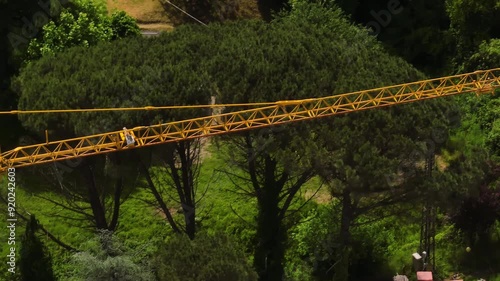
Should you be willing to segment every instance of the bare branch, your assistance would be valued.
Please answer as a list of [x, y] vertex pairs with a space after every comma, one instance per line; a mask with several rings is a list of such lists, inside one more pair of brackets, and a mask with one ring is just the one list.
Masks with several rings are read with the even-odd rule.
[[248, 158], [248, 166], [250, 178], [254, 189], [257, 195], [261, 193], [261, 188], [258, 180], [256, 176], [257, 174], [256, 167], [255, 158], [252, 154], [254, 148], [253, 147], [251, 139], [249, 134], [247, 133], [245, 137], [247, 151], [249, 151], [247, 156]]
[[252, 224], [248, 222], [237, 213], [232, 206], [232, 204], [230, 204], [230, 207], [233, 213], [239, 218], [246, 224], [250, 227], [252, 227], [253, 229], [254, 225], [252, 225]]
[[230, 176], [228, 177], [232, 184], [238, 189], [242, 191], [243, 192], [239, 192], [232, 190], [228, 189], [224, 189], [227, 191], [238, 194], [248, 195], [252, 196], [256, 195], [256, 192], [254, 190], [253, 192], [250, 190], [245, 189], [244, 187], [234, 181], [234, 179]]
[[201, 196], [200, 196], [198, 200], [195, 201], [195, 205], [199, 205], [198, 204], [206, 195], [210, 186], [211, 181], [212, 182], [217, 182], [213, 180], [213, 179], [215, 175], [215, 170], [212, 174], [212, 175], [208, 183], [207, 184], [205, 189]]
[[165, 213], [166, 217], [172, 228], [175, 232], [180, 233], [181, 231], [177, 224], [174, 220], [169, 210], [161, 196], [158, 192], [151, 178], [149, 171], [146, 167], [144, 163], [140, 159], [139, 164], [139, 165], [146, 179], [150, 189], [155, 197], [163, 212]]
[[[53, 241], [60, 246], [65, 249], [72, 252], [78, 252], [79, 250], [70, 246], [63, 242], [48, 231], [45, 228], [42, 224], [38, 224], [40, 232], [41, 231]], [[21, 214], [20, 214], [18, 210], [16, 209], [15, 211], [16, 215], [22, 219], [23, 221], [28, 222], [29, 220]], [[5, 205], [8, 205], [8, 200], [1, 195], [0, 194], [0, 198]]]
[[380, 215], [375, 218], [374, 219], [363, 222], [357, 223], [352, 223], [351, 226], [356, 227], [373, 223], [379, 221], [383, 220], [383, 219], [395, 216], [398, 216], [407, 212], [407, 210], [402, 210], [398, 212], [392, 212], [388, 214], [386, 214]]
[[88, 219], [92, 220], [93, 216], [83, 211], [79, 207], [78, 209], [74, 208], [72, 208], [68, 206], [56, 201], [49, 198], [47, 198], [41, 195], [35, 195], [38, 197], [42, 199], [52, 203], [57, 206], [62, 207], [62, 208], [79, 214], [82, 215]]
[[355, 215], [358, 216], [363, 214], [369, 211], [380, 207], [384, 207], [396, 204], [397, 203], [403, 201], [407, 194], [408, 193], [404, 193], [402, 194], [389, 196], [385, 198], [382, 200], [370, 205], [363, 207], [359, 208], [355, 211]]
[[285, 216], [283, 217], [285, 218], [293, 216], [296, 213], [302, 210], [316, 195], [323, 186], [323, 184], [320, 184], [320, 185], [316, 190], [311, 197], [306, 200], [303, 204], [296, 209], [298, 210], [294, 210], [290, 212]]
[[313, 177], [313, 169], [309, 169], [303, 173], [302, 174], [298, 180], [293, 184], [291, 190], [289, 191], [288, 196], [280, 211], [279, 217], [281, 221], [285, 217], [285, 213], [289, 207], [295, 195], [303, 184]]

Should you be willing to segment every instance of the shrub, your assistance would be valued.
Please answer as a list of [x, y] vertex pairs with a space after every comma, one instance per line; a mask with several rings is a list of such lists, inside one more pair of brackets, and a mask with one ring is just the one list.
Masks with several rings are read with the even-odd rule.
[[226, 236], [222, 234], [211, 236], [201, 232], [194, 240], [189, 240], [188, 236], [180, 235], [176, 235], [170, 238], [165, 244], [160, 247], [155, 260], [155, 264], [158, 280], [180, 281], [182, 280], [201, 281], [252, 281], [257, 280], [257, 275], [249, 263], [240, 247]]
[[68, 279], [74, 281], [81, 280], [105, 281], [109, 280], [132, 281], [148, 281], [155, 280], [149, 266], [145, 261], [148, 260], [142, 251], [135, 252], [123, 247], [122, 242], [117, 239], [111, 232], [105, 231], [100, 231], [94, 239], [82, 246], [86, 248], [86, 251], [74, 254], [71, 260], [73, 268], [73, 272]]

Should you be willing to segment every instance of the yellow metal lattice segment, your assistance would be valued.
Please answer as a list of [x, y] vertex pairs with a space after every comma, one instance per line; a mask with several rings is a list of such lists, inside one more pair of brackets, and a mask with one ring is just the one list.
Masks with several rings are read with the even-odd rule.
[[138, 127], [127, 130], [135, 136], [135, 146], [125, 146], [120, 136], [121, 131], [112, 132], [40, 144], [21, 147], [0, 154], [0, 172], [10, 167], [20, 167], [74, 158], [118, 151], [125, 149], [137, 148], [159, 144], [241, 131], [299, 121], [376, 108], [465, 93], [475, 92], [476, 94], [491, 93], [500, 86], [500, 68], [487, 70], [397, 85], [320, 98], [313, 98], [301, 100], [295, 100], [277, 101], [272, 105], [228, 113], [144, 127]]

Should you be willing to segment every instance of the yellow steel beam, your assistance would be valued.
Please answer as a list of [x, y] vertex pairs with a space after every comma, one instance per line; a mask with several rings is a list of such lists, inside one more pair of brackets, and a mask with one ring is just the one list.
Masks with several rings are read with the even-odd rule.
[[172, 122], [158, 125], [139, 127], [129, 130], [135, 136], [136, 144], [132, 147], [126, 147], [120, 136], [121, 131], [117, 131], [94, 135], [21, 147], [0, 154], [0, 172], [10, 167], [20, 167], [74, 158], [118, 151], [125, 149], [137, 148], [159, 144], [247, 130], [346, 113], [375, 108], [413, 102], [421, 100], [474, 92], [478, 94], [489, 93], [500, 87], [500, 68], [487, 70], [397, 85], [326, 97], [297, 100], [276, 101], [273, 105], [257, 108], [204, 117]]

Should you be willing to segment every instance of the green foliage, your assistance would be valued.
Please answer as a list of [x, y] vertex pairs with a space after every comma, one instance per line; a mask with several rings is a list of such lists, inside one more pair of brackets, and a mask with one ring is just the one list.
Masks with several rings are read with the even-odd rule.
[[[0, 111], [17, 109], [18, 96], [11, 88], [11, 83], [13, 76], [17, 74], [23, 61], [30, 38], [39, 35], [40, 31], [47, 20], [57, 16], [61, 5], [59, 0], [44, 1], [42, 6], [46, 7], [47, 2], [51, 3], [50, 8], [42, 11], [38, 1], [13, 1], [9, 0], [0, 2], [0, 55], [0, 96]], [[24, 134], [21, 125], [16, 116], [5, 116], [0, 119], [0, 128], [7, 128], [8, 132], [3, 131], [0, 135], [0, 141], [3, 151], [14, 148], [18, 146], [18, 139]]]
[[[493, 278], [497, 278], [498, 272], [496, 266], [500, 261], [500, 253], [499, 248], [500, 242], [499, 229], [499, 225], [498, 221], [495, 226], [496, 230], [489, 235], [484, 236], [474, 244], [470, 244], [463, 239], [457, 239], [461, 233], [454, 232], [455, 238], [446, 245], [455, 244], [455, 250], [449, 254], [453, 256], [453, 262], [460, 271], [466, 275], [465, 280], [476, 280], [480, 278], [483, 278], [487, 280], [496, 280]], [[466, 247], [470, 247], [470, 252], [466, 252]]]
[[75, 46], [83, 46], [87, 47], [95, 44], [100, 41], [111, 41], [112, 31], [106, 22], [106, 11], [104, 6], [98, 5], [93, 1], [79, 0], [74, 2], [76, 10], [64, 9], [61, 13], [57, 22], [52, 21], [43, 27], [43, 37], [41, 40], [37, 39], [33, 39], [27, 52], [32, 59], [45, 55], [58, 53], [67, 48]]
[[[408, 273], [411, 268], [411, 254], [418, 250], [419, 226], [413, 224], [415, 214], [409, 211], [407, 215], [389, 217], [373, 222], [374, 216], [362, 216], [355, 223], [360, 225], [352, 228], [352, 248], [349, 261], [350, 280], [363, 280], [367, 278], [389, 279], [395, 272]], [[319, 205], [315, 211], [304, 214], [303, 223], [291, 228], [290, 239], [290, 246], [287, 253], [286, 277], [290, 280], [331, 280], [333, 273], [332, 267], [338, 260], [339, 246], [338, 233], [340, 226], [340, 208], [338, 200], [334, 200], [328, 205]]]
[[21, 274], [21, 281], [28, 281], [36, 280], [45, 281], [50, 281], [55, 280], [54, 274], [52, 270], [52, 261], [47, 249], [42, 241], [37, 237], [36, 232], [38, 228], [38, 222], [33, 214], [26, 228], [24, 236], [22, 238], [20, 252], [19, 267]]
[[[439, 231], [436, 235], [435, 240], [436, 245], [443, 245], [436, 250], [436, 264], [439, 268], [442, 275], [441, 277], [447, 277], [445, 273], [456, 272], [459, 270], [459, 256], [464, 253], [467, 246], [462, 242], [461, 238], [458, 234], [453, 225], [448, 224], [441, 226]], [[446, 241], [448, 243], [443, 243]]]
[[[132, 258], [135, 264], [139, 261], [149, 261], [152, 253], [157, 249], [156, 238], [171, 235], [163, 220], [153, 208], [144, 203], [144, 200], [149, 201], [153, 198], [146, 192], [141, 190], [134, 193], [133, 198], [124, 202], [121, 207], [120, 214], [120, 231], [116, 234], [116, 238], [122, 246], [126, 255]], [[51, 192], [33, 194], [24, 188], [17, 190], [16, 195], [19, 210], [27, 210], [31, 213], [36, 214], [42, 225], [56, 237], [65, 243], [78, 249], [89, 253], [96, 257], [94, 248], [98, 248], [97, 241], [94, 235], [94, 229], [90, 229], [85, 221], [78, 220], [78, 216], [75, 213], [55, 205], [37, 196], [41, 196], [62, 202], [61, 197]], [[68, 280], [71, 276], [78, 277], [75, 270], [72, 253], [65, 250], [45, 236], [41, 236], [52, 257], [54, 272], [58, 280]], [[9, 275], [0, 275], [1, 280], [11, 280]], [[27, 174], [22, 174], [19, 178], [25, 178]], [[22, 227], [18, 227], [17, 232], [22, 231]], [[5, 265], [1, 271], [7, 272]], [[5, 232], [1, 232], [0, 237], [2, 237]], [[93, 243], [87, 243], [90, 239]]]
[[[486, 95], [478, 97], [460, 97], [459, 101], [464, 113], [463, 122], [463, 126], [454, 132], [457, 136], [453, 136], [455, 142], [463, 144], [460, 146], [456, 146], [459, 151], [467, 152], [467, 155], [471, 155], [478, 150], [484, 150], [489, 156], [484, 158], [499, 161], [500, 159], [500, 151], [498, 146], [499, 136], [499, 126], [498, 121], [500, 117], [500, 100], [497, 93], [494, 95]], [[470, 150], [476, 148], [475, 152]]]
[[122, 38], [132, 36], [140, 35], [140, 30], [134, 18], [128, 15], [123, 11], [119, 11], [113, 13], [111, 17], [111, 27], [113, 31], [113, 39]]
[[[39, 60], [26, 67], [20, 77], [21, 109], [125, 107], [129, 106], [207, 104], [211, 95], [217, 95], [217, 102], [251, 102], [305, 98], [328, 95], [416, 80], [424, 76], [402, 60], [388, 55], [380, 44], [365, 31], [350, 25], [338, 9], [326, 10], [318, 6], [297, 3], [291, 14], [280, 17], [270, 24], [254, 21], [208, 26], [183, 26], [171, 33], [152, 39], [129, 39], [100, 44], [90, 48], [78, 47]], [[332, 170], [350, 180], [366, 207], [376, 202], [377, 196], [361, 197], [373, 191], [387, 195], [386, 174], [396, 172], [398, 163], [431, 136], [432, 129], [450, 126], [445, 118], [455, 109], [451, 101], [434, 101], [408, 106], [376, 110], [294, 126], [287, 126], [282, 130], [253, 131], [253, 142], [260, 156], [269, 155], [280, 162], [275, 173], [296, 172], [314, 163], [311, 159], [323, 159], [332, 154]], [[172, 237], [161, 251], [157, 262], [160, 274], [172, 274], [184, 281], [184, 274], [192, 274], [193, 278], [233, 278], [222, 274], [226, 264], [236, 280], [255, 280], [246, 259], [258, 240], [251, 239], [255, 234], [256, 199], [247, 200], [235, 195], [239, 187], [249, 188], [247, 183], [222, 176], [213, 181], [211, 171], [229, 164], [224, 162], [210, 165], [205, 172], [203, 181], [214, 183], [203, 205], [201, 228], [216, 238], [204, 235], [191, 243], [187, 238]], [[205, 111], [172, 111], [165, 112], [90, 113], [78, 115], [34, 115], [21, 117], [26, 127], [36, 132], [49, 128], [51, 136], [61, 138], [117, 130], [124, 126], [131, 127], [206, 115]], [[291, 234], [290, 248], [286, 256], [286, 276], [292, 279], [309, 280], [314, 273], [314, 262], [323, 271], [328, 270], [335, 261], [332, 245], [336, 247], [334, 233], [338, 231], [338, 214], [320, 210], [321, 220], [315, 220], [317, 213], [306, 214], [310, 222], [297, 226]], [[383, 258], [393, 268], [406, 270], [411, 255], [418, 246], [418, 225], [405, 226], [395, 220], [385, 220], [352, 230], [354, 241], [350, 264], [362, 261], [377, 263]], [[149, 239], [156, 233], [168, 234], [159, 219], [135, 221], [135, 217], [146, 217], [156, 212], [134, 201], [125, 204], [126, 208], [121, 236], [126, 240], [127, 246], [140, 247], [140, 239]], [[463, 145], [466, 135], [473, 135], [474, 145], [482, 143], [481, 133], [477, 126], [454, 136], [445, 145], [455, 147], [446, 152], [447, 163], [463, 161], [454, 171], [461, 171], [465, 177], [473, 178], [473, 164], [461, 157], [461, 148], [467, 157], [475, 153], [474, 148]], [[110, 273], [112, 264], [123, 263], [120, 273], [131, 272], [140, 275], [134, 259], [120, 255], [115, 259], [89, 251], [77, 257], [88, 271], [100, 276]], [[492, 102], [489, 108], [480, 103], [471, 112], [482, 110], [479, 124], [492, 133], [487, 144], [495, 149], [498, 143], [497, 104]], [[122, 13], [115, 16], [115, 31], [90, 28], [91, 22], [83, 17], [79, 23], [92, 29], [85, 35], [109, 39], [110, 34], [125, 34], [132, 23]], [[496, 43], [492, 41], [477, 53], [477, 65], [486, 64], [495, 56]], [[246, 246], [247, 253], [231, 248], [233, 244], [218, 236], [222, 232], [233, 236]], [[217, 153], [237, 156], [232, 161], [246, 159], [248, 151], [229, 149]], [[444, 201], [448, 200], [448, 183], [435, 186]], [[469, 182], [454, 178], [447, 182], [452, 186], [469, 187]], [[50, 218], [45, 218], [62, 234], [65, 229]], [[331, 240], [325, 245], [316, 243], [318, 237]], [[450, 239], [446, 233], [438, 237], [443, 244]], [[367, 222], [371, 217], [362, 217], [354, 222]], [[246, 176], [240, 170], [231, 169], [238, 176]], [[141, 200], [152, 200], [140, 193]], [[73, 20], [78, 22], [79, 16], [72, 14]], [[446, 264], [447, 271], [456, 268]], [[284, 201], [275, 206], [282, 208]], [[59, 32], [55, 24], [54, 34]], [[384, 215], [392, 210], [384, 209]], [[82, 38], [77, 45], [88, 39]], [[65, 238], [72, 239], [67, 232]]]
[[323, 276], [326, 271], [333, 265], [332, 259], [336, 246], [336, 238], [334, 234], [338, 228], [338, 221], [332, 218], [335, 214], [333, 204], [328, 206], [319, 205], [316, 210], [309, 211], [307, 214], [303, 214], [303, 218], [301, 223], [290, 229], [290, 245], [287, 251], [286, 259], [285, 276], [290, 280], [315, 280], [314, 278], [318, 276]]
[[[322, 122], [315, 128], [316, 144], [320, 141], [321, 157], [318, 173], [328, 182], [334, 196], [342, 197], [343, 205], [341, 222], [344, 228], [334, 236], [339, 238], [335, 253], [337, 265], [334, 269], [335, 279], [345, 280], [348, 266], [344, 253], [354, 253], [350, 261], [361, 260], [368, 257], [356, 254], [362, 252], [357, 249], [352, 251], [344, 251], [344, 247], [360, 247], [349, 243], [350, 227], [360, 222], [358, 214], [370, 214], [382, 205], [384, 215], [400, 210], [389, 206], [398, 206], [413, 199], [417, 192], [423, 192], [423, 180], [424, 171], [416, 164], [425, 161], [425, 156], [437, 153], [436, 148], [428, 149], [425, 143], [430, 142], [437, 147], [442, 146], [446, 140], [437, 140], [433, 133], [437, 131], [446, 131], [450, 126], [449, 116], [455, 115], [458, 108], [453, 101], [443, 99], [404, 106], [392, 107], [331, 118], [328, 122]], [[333, 11], [323, 17], [320, 9], [314, 6], [301, 6], [296, 3], [297, 15], [292, 19], [296, 22], [311, 20], [317, 25], [309, 33], [321, 30], [326, 42], [321, 46], [328, 46], [331, 52], [346, 43], [333, 59], [337, 64], [331, 68], [339, 72], [335, 78], [335, 71], [329, 71], [330, 78], [325, 81], [336, 81], [332, 93], [340, 93], [372, 88], [382, 85], [396, 84], [420, 79], [424, 76], [405, 63], [387, 55], [383, 49], [366, 34], [353, 28], [339, 28], [342, 24], [341, 18], [333, 16]], [[401, 182], [389, 182], [388, 176], [397, 173]], [[400, 174], [401, 163], [407, 163], [411, 173], [406, 171]], [[355, 57], [350, 57], [350, 52], [344, 50], [353, 50], [357, 53]], [[440, 194], [448, 194], [452, 191], [439, 189]], [[308, 75], [309, 81], [313, 83], [315, 75]], [[431, 188], [438, 186], [436, 177]], [[382, 213], [375, 213], [373, 218], [381, 217]], [[334, 30], [338, 28], [334, 34], [330, 34], [328, 30]], [[306, 73], [315, 73], [317, 68]], [[371, 247], [364, 244], [363, 249]], [[384, 237], [390, 243], [389, 237]], [[364, 271], [370, 270], [364, 266]], [[343, 65], [344, 60], [349, 63]], [[284, 76], [279, 77], [285, 81]], [[411, 156], [416, 152], [417, 156]]]
[[71, 47], [78, 46], [88, 47], [103, 41], [110, 41], [114, 39], [129, 36], [134, 36], [140, 34], [139, 29], [134, 19], [122, 12], [115, 13], [110, 17], [108, 16], [105, 4], [90, 0], [76, 0], [72, 2], [74, 6], [63, 10], [56, 21], [51, 21], [43, 27], [43, 37], [39, 39], [36, 38], [31, 41], [28, 50], [29, 59], [36, 59], [42, 56], [53, 55]]
[[159, 280], [166, 280], [179, 281], [183, 280], [202, 281], [245, 281], [258, 280], [257, 275], [245, 258], [242, 249], [228, 237], [222, 234], [212, 236], [200, 232], [194, 240], [189, 240], [187, 236], [179, 235], [175, 235], [166, 241], [164, 245], [160, 246], [155, 261], [156, 269]]
[[220, 150], [218, 151], [212, 144], [207, 148], [213, 156], [205, 159], [204, 158], [199, 179], [199, 184], [200, 188], [206, 189], [206, 194], [202, 196], [204, 199], [199, 206], [199, 216], [201, 220], [201, 227], [209, 236], [215, 236], [221, 233], [234, 239], [238, 244], [243, 245], [247, 254], [252, 251], [255, 234], [255, 224], [254, 219], [256, 215], [257, 211], [255, 207], [256, 200], [243, 197], [237, 194], [238, 190], [235, 184], [241, 184], [230, 179], [227, 174], [218, 171], [227, 164], [222, 157]]
[[94, 238], [81, 246], [87, 250], [77, 253], [72, 256], [72, 263], [74, 267], [74, 271], [69, 280], [92, 280], [101, 281], [112, 280], [135, 281], [148, 281], [155, 280], [147, 262], [147, 254], [140, 250], [135, 252], [124, 248], [122, 242], [117, 239], [111, 232], [101, 232]]
[[453, 38], [449, 32], [449, 21], [445, 9], [445, 0], [420, 0], [416, 1], [400, 0], [396, 1], [378, 0], [309, 0], [309, 2], [319, 2], [326, 6], [337, 5], [348, 15], [351, 21], [371, 30], [371, 34], [384, 44], [389, 51], [403, 58], [418, 69], [430, 75], [438, 75], [443, 73], [451, 56]]
[[[47, 108], [89, 108], [174, 105], [199, 104], [207, 104], [210, 99], [210, 88], [205, 87], [209, 81], [204, 73], [196, 73], [198, 60], [207, 54], [208, 50], [195, 52], [199, 45], [209, 38], [187, 27], [158, 38], [152, 39], [135, 38], [115, 41], [111, 44], [102, 44], [89, 49], [80, 47], [69, 50], [54, 57], [44, 57], [38, 61], [27, 66], [19, 77], [19, 89], [22, 94], [19, 105], [22, 109]], [[124, 126], [130, 128], [163, 122], [174, 119], [183, 119], [207, 113], [203, 110], [184, 110], [157, 111], [113, 112], [98, 113], [33, 115], [21, 118], [25, 126], [36, 132], [42, 132], [46, 127], [50, 129], [49, 135], [57, 137], [67, 137], [100, 133], [107, 131], [121, 130]], [[40, 75], [44, 76], [44, 80], [39, 80]]]
[[483, 41], [479, 46], [478, 50], [465, 62], [464, 69], [466, 71], [473, 71], [481, 69], [486, 69], [497, 68], [500, 64], [500, 39], [493, 39], [488, 41]]
[[499, 136], [500, 104], [500, 100], [497, 96], [492, 98], [490, 98], [486, 105], [477, 113], [477, 117], [482, 130], [485, 132], [485, 142], [486, 146], [492, 157], [496, 157], [497, 160], [500, 155], [500, 150], [498, 144]]
[[[482, 26], [491, 21], [493, 16], [500, 11], [500, 3], [495, 0], [484, 0], [480, 1], [468, 0], [446, 0], [446, 9], [450, 18], [452, 26], [462, 28], [471, 31], [479, 31], [475, 29], [478, 25]], [[473, 24], [473, 20], [480, 17], [487, 17], [482, 21], [474, 23]], [[481, 31], [484, 32], [490, 31], [489, 29]]]
[[459, 67], [458, 71], [463, 71], [463, 64], [477, 49], [482, 42], [499, 36], [498, 32], [500, 25], [500, 3], [495, 0], [483, 0], [479, 1], [469, 0], [446, 0], [446, 9], [450, 19], [450, 29], [454, 36], [457, 43], [457, 52], [455, 62]]
[[[145, 246], [143, 241], [155, 241], [155, 239], [173, 234], [170, 228], [165, 224], [165, 220], [159, 215], [155, 208], [144, 203], [144, 201], [150, 201], [153, 199], [151, 194], [142, 188], [135, 191], [129, 200], [125, 201], [121, 206], [120, 219], [120, 230], [115, 235], [122, 241], [124, 247], [132, 249], [139, 249]], [[156, 246], [153, 244], [149, 243], [148, 246]]]
[[142, 266], [134, 264], [129, 258], [120, 256], [101, 259], [85, 252], [83, 253], [79, 253], [74, 256], [74, 262], [79, 264], [80, 268], [76, 272], [75, 277], [69, 279], [72, 280], [90, 280], [103, 281], [115, 279], [127, 281], [150, 281], [152, 277], [151, 272], [145, 272]]

